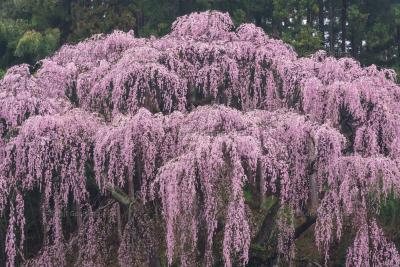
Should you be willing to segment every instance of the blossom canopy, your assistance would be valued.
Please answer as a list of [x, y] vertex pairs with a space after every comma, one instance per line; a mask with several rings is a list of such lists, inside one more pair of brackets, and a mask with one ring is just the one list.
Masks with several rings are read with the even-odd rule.
[[[27, 65], [12, 66], [0, 82], [0, 215], [7, 219], [4, 241], [7, 266], [68, 266], [70, 252], [75, 250], [74, 264], [81, 266], [108, 266], [114, 248], [120, 266], [144, 266], [165, 255], [169, 266], [176, 262], [183, 266], [212, 265], [219, 260], [226, 266], [246, 265], [251, 259], [251, 246], [262, 228], [256, 217], [264, 200], [277, 198], [275, 215], [265, 214], [273, 219], [277, 227], [277, 255], [288, 262], [295, 257], [296, 218], [311, 212], [315, 217], [315, 241], [328, 265], [333, 240], [340, 240], [347, 223], [355, 234], [346, 256], [346, 266], [400, 266], [400, 257], [395, 245], [385, 234], [377, 219], [380, 205], [389, 195], [400, 196], [400, 90], [393, 70], [378, 70], [375, 66], [363, 67], [351, 58], [334, 59], [322, 51], [306, 58], [298, 57], [291, 47], [269, 36], [253, 24], [243, 24], [236, 28], [228, 14], [214, 11], [184, 15], [175, 21], [169, 34], [160, 38], [135, 38], [133, 33], [116, 31], [108, 35], [97, 35], [75, 45], [65, 45], [51, 57], [44, 59], [36, 73]], [[42, 225], [41, 244], [33, 256], [25, 258], [22, 252], [27, 243], [27, 200], [34, 195], [41, 200], [35, 210], [40, 214], [36, 222]], [[252, 200], [245, 196], [250, 192]]]

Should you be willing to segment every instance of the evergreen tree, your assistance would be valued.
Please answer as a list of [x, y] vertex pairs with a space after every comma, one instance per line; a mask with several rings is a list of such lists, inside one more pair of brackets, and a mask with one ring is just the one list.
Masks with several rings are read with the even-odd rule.
[[109, 33], [116, 29], [127, 31], [133, 29], [136, 36], [147, 37], [151, 35], [161, 36], [169, 32], [171, 24], [176, 17], [195, 11], [214, 9], [229, 13], [237, 26], [243, 23], [252, 23], [262, 28], [271, 36], [284, 39], [287, 43], [291, 44], [300, 55], [307, 55], [324, 48], [333, 56], [350, 56], [359, 60], [364, 65], [376, 64], [383, 67], [400, 67], [400, 9], [398, 0], [246, 0], [101, 0], [92, 1], [83, 0], [2, 0], [0, 4], [0, 69], [5, 69], [15, 64], [25, 62], [30, 64], [50, 54], [63, 43], [75, 43], [97, 33]]

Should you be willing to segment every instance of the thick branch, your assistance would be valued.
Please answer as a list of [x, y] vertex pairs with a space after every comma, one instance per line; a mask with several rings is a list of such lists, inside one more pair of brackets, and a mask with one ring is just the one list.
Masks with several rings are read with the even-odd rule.
[[295, 229], [295, 239], [296, 239], [310, 227], [316, 222], [316, 217], [314, 216], [309, 216], [306, 218], [306, 222], [299, 226]]
[[272, 215], [276, 214], [279, 209], [279, 203], [277, 199], [273, 197], [273, 202], [264, 217], [264, 219], [259, 231], [257, 234], [255, 238], [255, 243], [260, 245], [265, 244], [265, 243], [270, 235], [270, 232], [274, 223], [275, 216]]
[[110, 191], [111, 195], [120, 203], [124, 205], [129, 206], [133, 203], [133, 199], [132, 201], [127, 194], [117, 187], [114, 187], [110, 185], [108, 187], [107, 185], [107, 190]]

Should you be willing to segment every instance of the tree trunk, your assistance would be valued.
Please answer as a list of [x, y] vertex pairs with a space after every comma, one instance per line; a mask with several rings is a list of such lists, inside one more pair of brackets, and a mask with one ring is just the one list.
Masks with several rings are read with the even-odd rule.
[[81, 208], [79, 203], [75, 203], [75, 209], [76, 215], [75, 213], [77, 225], [77, 227], [78, 230], [79, 232], [82, 226], [82, 213]]
[[313, 18], [312, 15], [312, 11], [310, 6], [308, 3], [307, 8], [307, 24], [311, 26], [312, 28], [312, 22]]
[[347, 0], [342, 0], [342, 4], [341, 19], [341, 30], [342, 34], [341, 51], [342, 55], [345, 55], [346, 53], [346, 44], [347, 24], [346, 26], [347, 18], [347, 4], [348, 6]]
[[[358, 44], [356, 42], [354, 34], [352, 34], [350, 38], [351, 48], [351, 54], [353, 58], [358, 59]], [[354, 30], [353, 31], [354, 33]]]
[[279, 202], [278, 200], [275, 200], [272, 206], [265, 215], [262, 224], [253, 241], [254, 242], [262, 246], [265, 246], [266, 242], [268, 239], [270, 235], [273, 228], [273, 226], [275, 222], [275, 217], [280, 207]]
[[397, 59], [400, 64], [400, 25], [398, 25], [397, 28]]
[[335, 40], [334, 25], [335, 21], [334, 10], [334, 1], [332, 0], [330, 0], [329, 7], [329, 50], [331, 55], [334, 55], [335, 53]]
[[133, 177], [130, 175], [128, 179], [128, 195], [129, 199], [132, 199], [134, 195], [134, 184]]
[[136, 11], [134, 15], [135, 19], [134, 32], [135, 36], [138, 37], [139, 35], [139, 11]]
[[149, 262], [149, 266], [152, 267], [159, 267], [161, 266], [160, 261], [156, 253], [156, 251], [154, 247], [150, 247], [149, 250], [148, 254]]
[[280, 35], [280, 27], [279, 23], [282, 23], [278, 21], [280, 20], [278, 20], [274, 18], [272, 18], [272, 36], [275, 37], [279, 37]]
[[178, 7], [177, 12], [178, 10], [178, 16], [182, 16], [185, 12], [184, 8], [184, 4], [183, 0], [178, 0]]
[[118, 204], [117, 213], [117, 227], [118, 237], [118, 241], [121, 242], [123, 237], [123, 230], [121, 214], [120, 205], [118, 202], [117, 206]]
[[319, 13], [318, 14], [318, 27], [320, 32], [321, 32], [323, 43], [325, 46], [325, 35], [324, 18], [324, 1], [322, 0], [318, 0]]
[[255, 22], [256, 26], [261, 27], [262, 27], [262, 19], [260, 15], [256, 15], [255, 18]]
[[310, 201], [309, 213], [314, 214], [316, 213], [319, 205], [319, 190], [318, 185], [316, 179], [317, 179], [316, 174], [312, 174], [311, 176], [310, 183], [310, 197], [309, 201]]

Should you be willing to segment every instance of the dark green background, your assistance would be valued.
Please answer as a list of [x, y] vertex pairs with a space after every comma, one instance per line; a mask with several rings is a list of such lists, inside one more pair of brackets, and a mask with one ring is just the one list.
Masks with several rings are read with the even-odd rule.
[[97, 33], [108, 33], [115, 29], [126, 30], [134, 29], [137, 36], [162, 35], [168, 32], [171, 24], [177, 16], [196, 11], [215, 9], [229, 12], [237, 25], [244, 22], [251, 22], [265, 29], [268, 34], [292, 44], [300, 55], [307, 55], [319, 49], [324, 48], [337, 57], [350, 56], [360, 60], [363, 65], [375, 64], [382, 67], [388, 67], [400, 70], [400, 0], [229, 0], [63, 0], [0, 0], [0, 77], [9, 66], [25, 62], [31, 64], [53, 52], [65, 43], [74, 43]]

